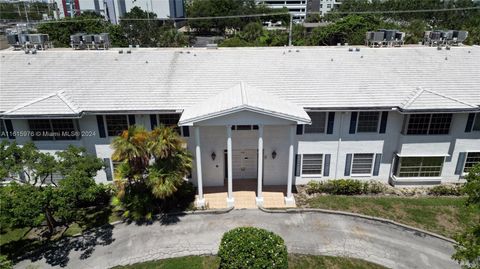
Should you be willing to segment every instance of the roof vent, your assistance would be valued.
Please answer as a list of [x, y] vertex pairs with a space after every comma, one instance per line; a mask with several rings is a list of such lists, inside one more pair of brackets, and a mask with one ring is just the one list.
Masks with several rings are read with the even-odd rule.
[[356, 49], [355, 47], [355, 51], [359, 52], [360, 50], [361, 49], [357, 47]]
[[353, 51], [353, 48], [348, 48], [348, 51], [351, 52]]
[[218, 44], [207, 44], [206, 47], [208, 49], [218, 49]]
[[119, 54], [123, 54], [123, 50], [124, 49], [118, 51]]

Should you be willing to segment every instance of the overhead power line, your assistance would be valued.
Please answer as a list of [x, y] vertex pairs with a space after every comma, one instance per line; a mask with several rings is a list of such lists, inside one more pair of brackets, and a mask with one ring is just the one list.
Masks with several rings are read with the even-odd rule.
[[[289, 15], [291, 14], [287, 11], [283, 12], [266, 13], [256, 14], [233, 15], [217, 16], [195, 17], [181, 17], [159, 18], [120, 18], [120, 21], [179, 21], [184, 20], [188, 21], [201, 20], [229, 19], [240, 18], [246, 18], [263, 17], [285, 15]], [[331, 11], [330, 15], [331, 14], [390, 14], [413, 13], [445, 12], [458, 11], [476, 10], [480, 10], [480, 6], [475, 7], [452, 8], [438, 9], [400, 10], [369, 11], [349, 11], [345, 12]], [[103, 21], [103, 18], [93, 18], [91, 19], [85, 19], [77, 20], [79, 19], [62, 20], [42, 21], [38, 21], [33, 24], [48, 23], [64, 23], [86, 21]], [[321, 15], [321, 12], [307, 12], [307, 14], [317, 14]]]

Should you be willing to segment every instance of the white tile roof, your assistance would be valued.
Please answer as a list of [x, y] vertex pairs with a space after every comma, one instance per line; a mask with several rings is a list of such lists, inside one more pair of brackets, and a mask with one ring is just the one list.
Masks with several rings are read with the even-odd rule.
[[[480, 106], [480, 47], [454, 47], [449, 50], [424, 47], [380, 48], [362, 48], [358, 51], [349, 51], [344, 47], [249, 48], [222, 48], [215, 50], [183, 48], [167, 49], [133, 49], [131, 54], [119, 54], [117, 50], [98, 51], [48, 50], [32, 55], [17, 51], [0, 51], [0, 111], [9, 111], [21, 105], [62, 90], [79, 112], [104, 112], [181, 110], [190, 107], [234, 86], [242, 81], [271, 95], [305, 108], [333, 109], [373, 107], [400, 108], [410, 100], [419, 87], [459, 101], [444, 103], [435, 96], [427, 93], [412, 105], [417, 110], [443, 107], [450, 109], [465, 109], [464, 103]], [[42, 111], [39, 104], [22, 113], [41, 115], [46, 112]], [[69, 110], [63, 105], [57, 110], [49, 107], [47, 113], [64, 113]]]
[[202, 102], [184, 110], [179, 121], [179, 125], [192, 125], [192, 123], [245, 110], [251, 111], [262, 114], [294, 121], [299, 124], [310, 124], [311, 121], [307, 113], [300, 107], [246, 84], [242, 82], [233, 87], [222, 92]]
[[33, 100], [29, 102], [21, 104], [11, 110], [5, 112], [4, 114], [11, 116], [26, 115], [56, 115], [75, 116], [79, 114], [80, 112], [76, 106], [65, 96], [63, 91], [59, 91]]
[[422, 88], [418, 88], [417, 92], [404, 104], [399, 108], [402, 110], [413, 110], [411, 111], [420, 110], [426, 110], [424, 109], [433, 110], [437, 110], [460, 109], [469, 110], [478, 108], [479, 107], [473, 104], [453, 98], [447, 95], [438, 93], [432, 90], [427, 90]]

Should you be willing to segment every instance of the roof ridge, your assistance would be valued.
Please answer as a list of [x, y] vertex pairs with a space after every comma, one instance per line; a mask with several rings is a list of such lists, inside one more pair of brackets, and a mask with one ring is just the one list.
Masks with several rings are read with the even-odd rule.
[[456, 102], [462, 103], [462, 104], [476, 108], [477, 108], [477, 106], [469, 103], [447, 95], [436, 92], [437, 91], [429, 90], [425, 89], [424, 91], [426, 91], [430, 93], [434, 94], [441, 97], [449, 99]]
[[240, 83], [240, 87], [242, 100], [242, 104], [244, 105], [248, 105], [248, 98], [247, 93], [245, 88], [245, 84], [242, 80]]
[[59, 90], [56, 95], [73, 111], [71, 112], [78, 113], [79, 113], [78, 106], [72, 101], [68, 99], [67, 95], [66, 95], [64, 90]]
[[5, 114], [7, 114], [21, 109], [34, 104], [40, 102], [56, 95], [57, 95], [57, 92], [54, 92], [47, 95], [45, 95], [19, 105], [11, 109], [12, 110], [5, 111]]
[[417, 87], [417, 91], [403, 106], [403, 108], [407, 108], [425, 91], [426, 90], [421, 87]]

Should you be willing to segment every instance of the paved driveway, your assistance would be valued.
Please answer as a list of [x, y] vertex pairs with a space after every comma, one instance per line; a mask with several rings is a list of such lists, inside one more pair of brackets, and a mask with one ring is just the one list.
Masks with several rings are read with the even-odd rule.
[[68, 268], [108, 268], [116, 265], [134, 263], [150, 260], [189, 255], [216, 254], [222, 233], [238, 226], [257, 226], [276, 232], [284, 238], [290, 253], [298, 253], [356, 257], [383, 265], [390, 268], [456, 268], [460, 267], [449, 258], [455, 250], [451, 244], [439, 239], [414, 233], [395, 226], [354, 217], [315, 213], [265, 213], [258, 210], [235, 210], [229, 213], [217, 215], [187, 215], [167, 218], [149, 225], [123, 224], [116, 225], [113, 229], [108, 227], [75, 239], [64, 240], [60, 245], [45, 249], [36, 254], [29, 254], [29, 258], [18, 263], [15, 267], [26, 268], [30, 265], [34, 268], [46, 268], [62, 266]]

